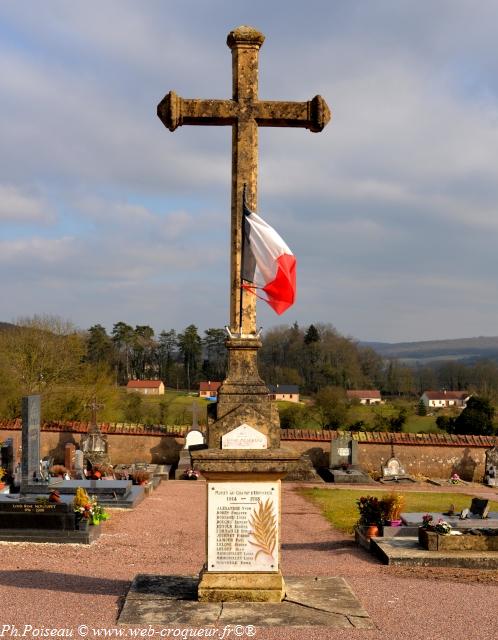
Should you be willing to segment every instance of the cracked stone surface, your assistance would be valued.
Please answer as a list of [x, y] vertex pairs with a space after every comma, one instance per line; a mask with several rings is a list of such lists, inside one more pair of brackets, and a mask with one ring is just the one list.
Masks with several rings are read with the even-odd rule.
[[227, 624], [263, 626], [289, 626], [298, 627], [321, 626], [339, 629], [350, 629], [354, 628], [371, 629], [375, 626], [344, 579], [340, 577], [286, 577], [286, 599], [281, 603], [242, 603], [238, 602], [210, 603], [197, 603], [197, 576], [162, 576], [141, 574], [134, 578], [119, 618], [119, 624], [140, 625], [160, 625], [183, 624], [191, 627]]

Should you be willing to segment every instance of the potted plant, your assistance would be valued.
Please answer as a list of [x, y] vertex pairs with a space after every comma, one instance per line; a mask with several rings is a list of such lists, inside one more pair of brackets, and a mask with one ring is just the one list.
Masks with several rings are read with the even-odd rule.
[[358, 524], [363, 527], [366, 537], [373, 537], [378, 535], [379, 527], [382, 523], [383, 515], [383, 507], [381, 502], [377, 497], [369, 496], [362, 496], [356, 501], [360, 516]]

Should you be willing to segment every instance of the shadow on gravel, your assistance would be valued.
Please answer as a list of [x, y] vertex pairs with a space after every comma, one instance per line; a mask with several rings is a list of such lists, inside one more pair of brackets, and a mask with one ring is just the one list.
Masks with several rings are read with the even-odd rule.
[[0, 584], [21, 588], [44, 589], [48, 590], [88, 594], [96, 594], [122, 596], [127, 592], [130, 586], [130, 581], [122, 580], [113, 580], [108, 578], [84, 576], [71, 574], [50, 572], [39, 570], [19, 570], [17, 571], [0, 571]]

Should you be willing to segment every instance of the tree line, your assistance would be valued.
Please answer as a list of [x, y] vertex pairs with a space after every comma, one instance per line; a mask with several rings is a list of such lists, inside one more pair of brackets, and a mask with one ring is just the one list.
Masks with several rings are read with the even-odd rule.
[[210, 328], [204, 331], [204, 336], [199, 335], [198, 328], [192, 324], [186, 327], [184, 331], [178, 333], [173, 329], [161, 331], [157, 337], [152, 327], [145, 325], [132, 326], [120, 321], [114, 325], [110, 335], [100, 323], [89, 328], [86, 337], [86, 361], [95, 364], [104, 364], [114, 372], [117, 384], [124, 385], [130, 380], [159, 379], [169, 386], [189, 390], [196, 388], [200, 379], [217, 380], [223, 379], [226, 373], [225, 330], [217, 328]]
[[[145, 325], [132, 326], [122, 321], [116, 323], [109, 332], [99, 323], [84, 331], [57, 317], [34, 316], [0, 328], [0, 417], [13, 417], [19, 413], [20, 396], [32, 393], [43, 393], [47, 414], [62, 419], [84, 419], [87, 414], [85, 407], [96, 394], [106, 405], [106, 411], [111, 415], [117, 388], [132, 379], [162, 379], [168, 387], [186, 390], [197, 390], [199, 380], [223, 380], [226, 376], [225, 330], [211, 327], [201, 334], [193, 323], [180, 332], [171, 329], [162, 330], [156, 335], [152, 327]], [[338, 333], [332, 325], [316, 323], [303, 328], [296, 323], [273, 328], [263, 335], [263, 345], [259, 354], [259, 366], [262, 377], [268, 384], [298, 384], [302, 395], [313, 397], [312, 423], [322, 427], [347, 426], [345, 389], [379, 389], [385, 398], [417, 398], [427, 389], [466, 389], [495, 403], [498, 397], [498, 364], [489, 360], [468, 364], [449, 361], [430, 366], [411, 366], [395, 360], [385, 360], [372, 349]], [[377, 428], [394, 430], [402, 428], [403, 412], [386, 417], [379, 414]], [[284, 426], [298, 426], [303, 417], [297, 408], [288, 408], [282, 415]], [[129, 406], [130, 421], [134, 409]]]

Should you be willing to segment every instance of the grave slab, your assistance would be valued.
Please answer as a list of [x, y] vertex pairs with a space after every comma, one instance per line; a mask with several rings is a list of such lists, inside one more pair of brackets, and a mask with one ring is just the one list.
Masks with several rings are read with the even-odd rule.
[[79, 487], [84, 488], [89, 495], [96, 495], [99, 501], [103, 506], [121, 508], [133, 508], [139, 504], [145, 497], [144, 486], [132, 485], [131, 481], [125, 480], [63, 480], [56, 478], [51, 478], [48, 485], [31, 485], [29, 493], [34, 495], [37, 494], [48, 494], [51, 489], [57, 489], [61, 495], [75, 495], [76, 491]]
[[222, 626], [226, 624], [264, 626], [286, 626], [299, 627], [320, 626], [339, 629], [371, 629], [375, 626], [344, 579], [339, 577], [286, 577], [286, 599], [280, 603], [228, 602], [219, 603], [197, 602], [198, 576], [173, 576], [137, 575], [133, 581], [118, 620], [118, 624], [144, 625], [148, 624], [159, 625], [184, 624], [190, 626]]
[[428, 551], [420, 547], [417, 537], [397, 537], [395, 538], [371, 538], [370, 551], [380, 559], [386, 565], [419, 566], [450, 567], [461, 568], [484, 569], [494, 570], [498, 569], [498, 551]]
[[[441, 519], [449, 523], [455, 529], [467, 529], [484, 527], [494, 529], [498, 528], [498, 512], [489, 512], [487, 517], [483, 519], [479, 517], [472, 517], [460, 519], [458, 515], [451, 516], [439, 512], [429, 511], [435, 521]], [[407, 513], [401, 513], [401, 519], [403, 524], [412, 527], [418, 527], [422, 525], [423, 517], [426, 512], [409, 512]]]

